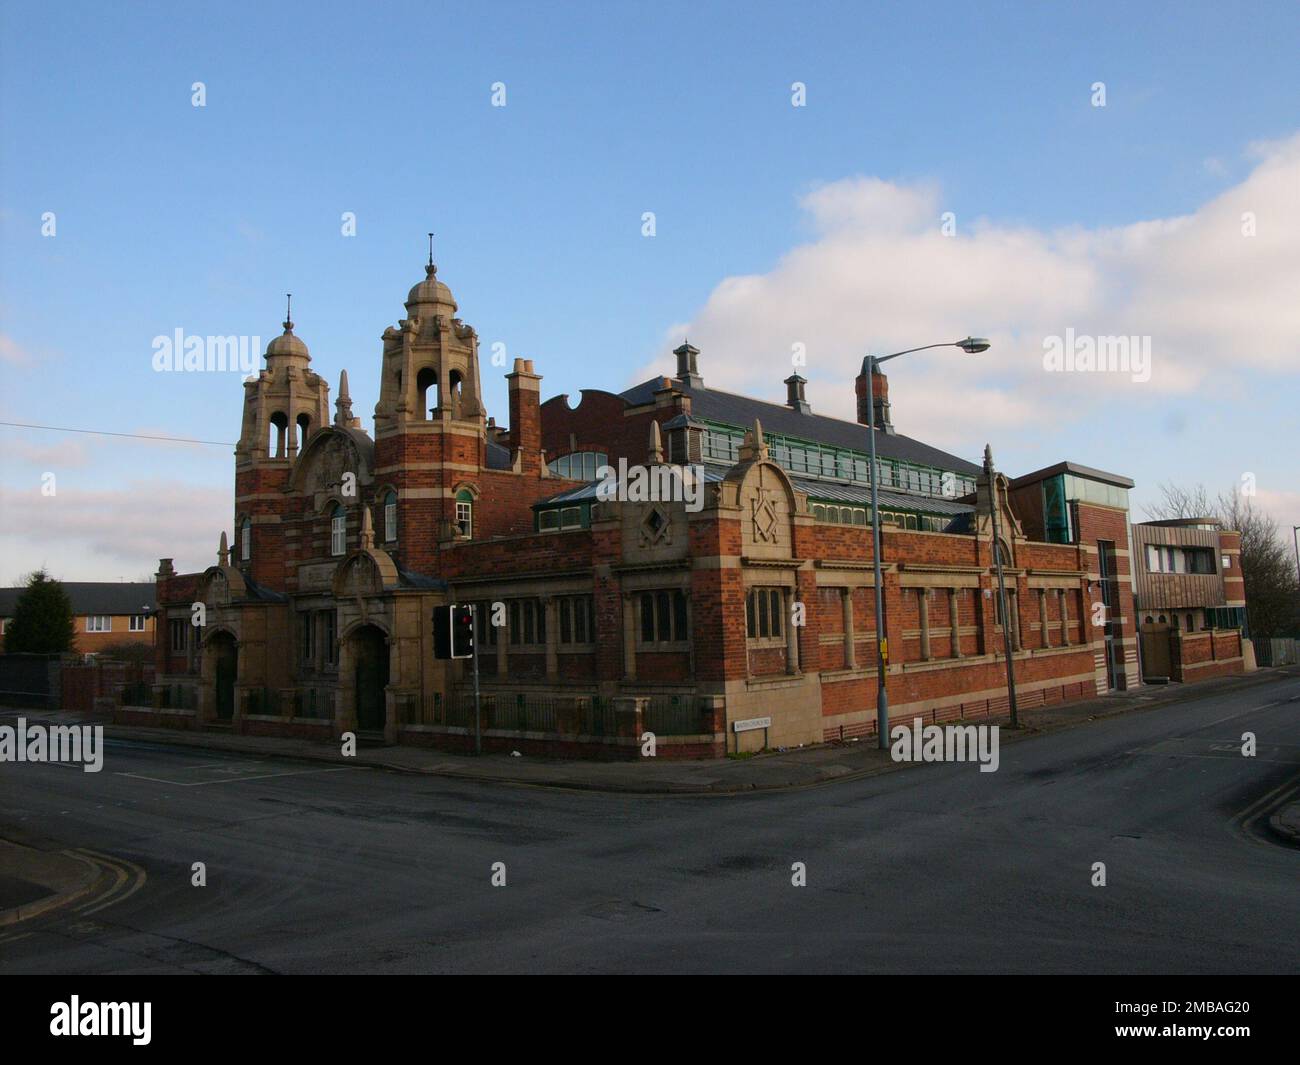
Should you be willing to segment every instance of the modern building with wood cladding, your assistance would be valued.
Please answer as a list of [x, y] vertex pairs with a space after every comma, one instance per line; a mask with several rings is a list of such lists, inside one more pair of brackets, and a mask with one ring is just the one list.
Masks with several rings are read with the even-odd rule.
[[1248, 636], [1240, 532], [1224, 529], [1216, 518], [1197, 517], [1136, 523], [1132, 527], [1135, 562], [1135, 602], [1142, 639], [1144, 676], [1154, 679], [1162, 677], [1185, 681], [1237, 673], [1248, 667], [1242, 635]]
[[[1007, 706], [1002, 627], [1009, 624], [1020, 706], [1087, 697], [1138, 683], [1126, 479], [1068, 463], [1014, 480], [895, 431], [885, 375], [857, 376], [855, 422], [815, 414], [800, 376], [786, 377], [784, 404], [707, 387], [696, 347], [678, 347], [676, 372], [619, 392], [585, 389], [576, 407], [563, 395], [541, 402], [541, 377], [530, 360], [516, 359], [509, 375], [508, 428], [489, 418], [482, 399], [477, 337], [431, 262], [405, 301], [405, 317], [383, 331], [373, 435], [354, 417], [344, 375], [331, 423], [325, 423], [328, 393], [291, 321], [267, 349], [264, 369], [246, 384], [235, 470], [232, 543], [222, 531], [216, 563], [201, 573], [178, 574], [165, 558], [158, 573], [159, 636], [154, 706], [122, 709], [126, 719], [241, 732], [328, 738], [352, 731], [376, 741], [466, 748], [472, 743], [474, 707], [469, 663], [434, 659], [431, 615], [440, 604], [473, 603], [478, 607], [478, 661], [485, 748], [635, 758], [652, 732], [659, 757], [699, 756], [868, 736], [874, 729], [878, 637], [888, 641], [887, 682], [894, 719], [944, 721], [997, 714]], [[867, 457], [872, 432], [878, 445], [885, 628], [876, 632]], [[996, 507], [1010, 604], [1004, 620], [994, 588], [991, 512]], [[625, 471], [611, 495], [611, 470]]]

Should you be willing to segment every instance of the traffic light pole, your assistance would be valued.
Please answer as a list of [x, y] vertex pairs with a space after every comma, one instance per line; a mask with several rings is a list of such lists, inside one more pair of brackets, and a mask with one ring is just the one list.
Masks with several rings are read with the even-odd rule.
[[481, 720], [478, 647], [477, 636], [478, 632], [477, 615], [478, 605], [473, 603], [471, 610], [473, 625], [473, 671], [475, 718], [475, 755], [481, 755]]

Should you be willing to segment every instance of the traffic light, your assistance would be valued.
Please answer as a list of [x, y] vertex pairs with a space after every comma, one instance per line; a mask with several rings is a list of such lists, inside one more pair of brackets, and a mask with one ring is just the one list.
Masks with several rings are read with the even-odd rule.
[[433, 614], [435, 659], [466, 659], [474, 657], [474, 612], [469, 604], [455, 604], [435, 608]]

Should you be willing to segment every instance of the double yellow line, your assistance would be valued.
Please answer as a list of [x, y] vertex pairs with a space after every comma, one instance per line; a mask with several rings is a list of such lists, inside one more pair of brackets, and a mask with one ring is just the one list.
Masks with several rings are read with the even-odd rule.
[[[64, 856], [91, 867], [96, 873], [84, 886], [37, 902], [21, 909], [10, 923], [13, 926], [69, 908], [76, 914], [87, 916], [126, 900], [140, 890], [147, 881], [147, 873], [142, 867], [125, 859], [113, 857], [84, 848], [62, 850]], [[11, 932], [0, 936], [0, 943], [10, 942], [29, 936], [33, 932]]]
[[1264, 844], [1251, 829], [1254, 822], [1267, 815], [1275, 806], [1279, 806], [1300, 793], [1300, 778], [1295, 778], [1280, 785], [1234, 816], [1230, 823], [1237, 832], [1253, 842]]

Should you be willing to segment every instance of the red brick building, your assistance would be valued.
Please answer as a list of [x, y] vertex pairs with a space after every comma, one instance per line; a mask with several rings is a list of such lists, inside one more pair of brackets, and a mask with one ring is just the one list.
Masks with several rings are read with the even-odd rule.
[[[540, 403], [540, 377], [525, 359], [509, 372], [509, 429], [498, 427], [482, 406], [477, 336], [431, 265], [406, 299], [406, 318], [383, 332], [373, 438], [353, 415], [344, 374], [331, 422], [327, 392], [291, 322], [267, 348], [265, 369], [244, 385], [243, 428], [236, 454], [233, 549], [223, 532], [217, 563], [202, 573], [177, 575], [165, 558], [158, 573], [159, 633], [155, 706], [123, 711], [129, 718], [240, 731], [330, 737], [349, 731], [397, 742], [465, 747], [471, 740], [473, 707], [466, 663], [434, 660], [430, 614], [440, 603], [476, 602], [485, 747], [633, 755], [644, 731], [656, 733], [659, 757], [814, 743], [873, 732], [876, 642], [867, 467], [868, 434], [876, 432], [879, 460], [887, 678], [893, 717], [944, 720], [995, 713], [1007, 705], [1001, 619], [992, 566], [990, 509], [998, 507], [1020, 705], [1096, 695], [1137, 682], [1126, 479], [1068, 463], [1014, 480], [895, 432], [885, 376], [856, 378], [857, 421], [814, 415], [799, 375], [785, 379], [786, 403], [756, 400], [706, 387], [695, 347], [678, 348], [676, 373], [618, 393], [586, 389], [574, 408], [563, 395]], [[682, 488], [677, 498], [603, 498], [598, 471], [621, 460], [631, 475]], [[735, 724], [771, 718], [767, 726], [737, 732]]]

